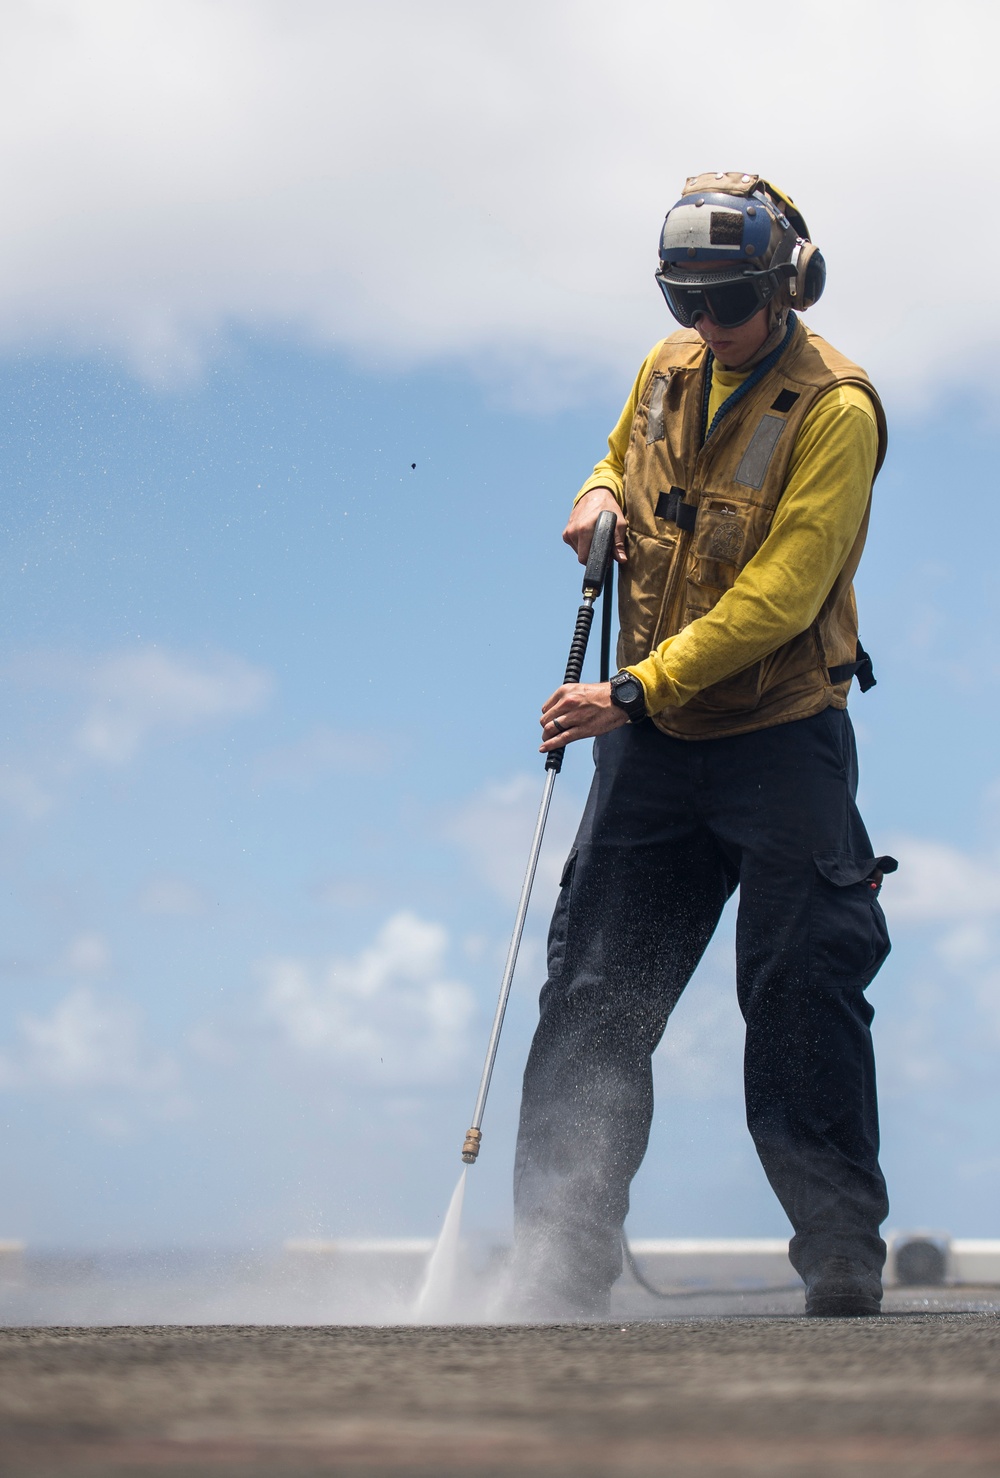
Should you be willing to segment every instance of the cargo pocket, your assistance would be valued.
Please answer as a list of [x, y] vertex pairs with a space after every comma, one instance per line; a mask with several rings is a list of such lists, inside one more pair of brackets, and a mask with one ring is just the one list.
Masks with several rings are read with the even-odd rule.
[[872, 980], [889, 952], [890, 945], [885, 918], [877, 897], [880, 886], [875, 874], [894, 872], [898, 865], [893, 857], [857, 856], [851, 853], [814, 853], [815, 875], [811, 905], [810, 930], [810, 975], [815, 984], [845, 984], [849, 981], [860, 981], [864, 987]]
[[577, 849], [573, 848], [564, 866], [560, 879], [560, 892], [553, 915], [548, 936], [547, 959], [547, 972], [550, 979], [556, 979], [562, 971], [565, 961], [569, 911], [573, 881], [577, 859]]

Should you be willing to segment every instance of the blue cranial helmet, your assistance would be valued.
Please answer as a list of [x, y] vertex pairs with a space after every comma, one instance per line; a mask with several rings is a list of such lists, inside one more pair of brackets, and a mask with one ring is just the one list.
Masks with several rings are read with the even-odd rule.
[[772, 301], [801, 311], [819, 299], [825, 285], [826, 267], [820, 251], [811, 243], [804, 219], [790, 198], [757, 175], [721, 172], [688, 177], [682, 196], [668, 212], [660, 236], [658, 281], [672, 311], [683, 323], [688, 319], [679, 290], [695, 287], [707, 289], [729, 283], [742, 283], [759, 308]]

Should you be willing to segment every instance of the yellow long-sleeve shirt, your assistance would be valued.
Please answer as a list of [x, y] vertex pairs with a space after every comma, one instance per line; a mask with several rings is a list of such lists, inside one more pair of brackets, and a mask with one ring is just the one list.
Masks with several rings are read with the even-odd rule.
[[[867, 507], [877, 459], [878, 431], [871, 399], [860, 387], [839, 386], [821, 396], [802, 423], [790, 460], [787, 482], [766, 539], [713, 609], [655, 648], [646, 659], [629, 668], [643, 683], [649, 713], [685, 704], [702, 689], [735, 674], [774, 651], [811, 625], [832, 587], [855, 540]], [[633, 418], [660, 348], [658, 344], [644, 361], [618, 423], [608, 438], [609, 452], [580, 489], [577, 499], [596, 487], [608, 487], [624, 508], [623, 471]], [[709, 418], [746, 377], [715, 365], [710, 395]]]

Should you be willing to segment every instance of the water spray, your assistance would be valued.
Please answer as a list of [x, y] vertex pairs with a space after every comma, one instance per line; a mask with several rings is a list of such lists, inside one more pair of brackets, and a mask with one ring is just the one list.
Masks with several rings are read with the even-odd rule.
[[[565, 747], [547, 753], [545, 767], [546, 777], [514, 923], [471, 1125], [465, 1136], [461, 1157], [467, 1166], [477, 1162], [482, 1140], [481, 1126], [495, 1062], [556, 777], [561, 770]], [[602, 681], [607, 681], [611, 622], [611, 557], [617, 520], [614, 512], [605, 509], [597, 519], [583, 580], [583, 600], [578, 610], [563, 683], [576, 685], [580, 680], [592, 625], [595, 601], [603, 588], [605, 592], [602, 626]]]

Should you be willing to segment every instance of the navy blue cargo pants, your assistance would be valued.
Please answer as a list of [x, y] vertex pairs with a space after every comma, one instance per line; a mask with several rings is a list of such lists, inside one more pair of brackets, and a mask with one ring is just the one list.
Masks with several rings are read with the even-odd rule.
[[889, 1209], [878, 1157], [878, 1123], [870, 1006], [864, 993], [890, 949], [874, 873], [895, 869], [894, 859], [875, 856], [856, 803], [857, 753], [848, 713], [830, 707], [816, 716], [729, 738], [683, 741], [666, 736], [650, 722], [621, 728], [595, 741], [596, 774], [578, 835], [565, 867], [548, 944], [548, 974], [524, 1080], [515, 1174], [515, 1267], [519, 1280], [555, 1304], [598, 1313], [621, 1270], [620, 1234], [629, 1207], [629, 1187], [646, 1151], [653, 1106], [651, 1059], [671, 1012], [709, 942], [728, 897], [740, 886], [736, 944], [738, 1001], [746, 1023], [745, 1090], [748, 1125], [765, 1171], [793, 1227], [790, 1260], [803, 1277], [833, 1254], [880, 1271], [886, 1252], [878, 1230]]

